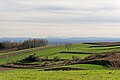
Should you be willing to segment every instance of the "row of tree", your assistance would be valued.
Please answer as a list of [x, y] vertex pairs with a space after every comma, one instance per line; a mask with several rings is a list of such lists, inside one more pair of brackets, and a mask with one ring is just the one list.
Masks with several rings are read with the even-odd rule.
[[30, 40], [26, 40], [22, 42], [16, 42], [8, 41], [0, 42], [0, 49], [9, 49], [13, 48], [22, 49], [33, 48], [45, 46], [49, 43], [48, 42], [46, 39], [28, 39]]
[[17, 47], [19, 44], [17, 42], [5, 41], [3, 42], [1, 42], [0, 45], [0, 49], [8, 49]]
[[45, 46], [49, 43], [48, 42], [46, 39], [29, 39], [31, 40], [27, 40], [22, 43], [22, 44], [18, 47], [22, 49], [33, 48]]

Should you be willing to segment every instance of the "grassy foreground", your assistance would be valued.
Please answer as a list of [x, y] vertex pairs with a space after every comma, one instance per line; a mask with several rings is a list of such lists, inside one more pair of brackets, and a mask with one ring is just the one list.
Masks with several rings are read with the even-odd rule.
[[31, 70], [12, 70], [10, 71], [0, 72], [0, 80], [120, 80], [120, 71], [118, 70], [89, 70], [73, 71], [47, 71]]

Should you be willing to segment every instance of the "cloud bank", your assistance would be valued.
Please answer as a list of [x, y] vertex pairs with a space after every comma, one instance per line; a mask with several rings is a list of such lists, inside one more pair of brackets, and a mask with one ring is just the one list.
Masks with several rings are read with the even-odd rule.
[[[18, 36], [32, 37], [36, 37], [55, 36], [74, 36], [97, 37], [119, 37], [120, 33], [119, 22], [120, 24], [120, 1], [118, 0], [72, 0], [0, 0], [0, 37], [13, 36], [11, 37]], [[67, 29], [69, 29], [69, 31], [64, 31]], [[97, 31], [99, 32], [101, 33], [97, 33]], [[100, 29], [101, 31], [97, 30]], [[102, 31], [103, 33], [100, 32]], [[88, 33], [83, 33], [86, 32]], [[76, 26], [77, 24], [77, 28]]]

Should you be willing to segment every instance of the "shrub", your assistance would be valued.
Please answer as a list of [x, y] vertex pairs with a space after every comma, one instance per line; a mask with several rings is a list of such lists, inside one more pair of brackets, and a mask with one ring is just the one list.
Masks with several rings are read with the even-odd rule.
[[47, 61], [44, 63], [44, 66], [48, 66], [52, 65], [52, 63]]
[[109, 68], [114, 69], [120, 69], [120, 60], [111, 60], [109, 65], [108, 66]]
[[48, 60], [48, 56], [44, 57], [44, 60], [47, 61]]
[[60, 57], [56, 56], [52, 58], [54, 59], [52, 60], [56, 61], [60, 61]]
[[32, 61], [32, 62], [40, 60], [39, 59], [38, 55], [37, 57], [36, 54], [32, 54], [34, 55], [28, 55], [30, 56], [23, 60], [26, 61]]
[[63, 64], [66, 65], [67, 64], [71, 64], [73, 62], [70, 60], [64, 60]]
[[81, 58], [78, 56], [72, 56], [72, 60], [75, 61], [81, 61]]

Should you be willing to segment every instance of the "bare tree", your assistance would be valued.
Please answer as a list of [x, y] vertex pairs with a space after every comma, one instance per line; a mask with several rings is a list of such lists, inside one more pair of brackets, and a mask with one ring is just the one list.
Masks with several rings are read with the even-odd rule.
[[46, 39], [31, 39], [24, 41], [20, 46], [20, 47], [25, 49], [29, 48], [33, 48], [38, 47], [46, 46], [48, 42]]
[[72, 48], [72, 43], [70, 43], [66, 42], [65, 45], [65, 47], [69, 52]]
[[18, 46], [18, 43], [17, 42], [5, 41], [0, 43], [2, 44], [1, 45], [6, 49], [14, 48]]
[[22, 49], [33, 48], [45, 46], [49, 43], [48, 42], [46, 39], [28, 39], [30, 40], [26, 40], [22, 42], [18, 42], [6, 41], [0, 43], [0, 49], [9, 49], [13, 48]]
[[0, 45], [0, 50], [5, 48], [3, 44], [1, 42]]

